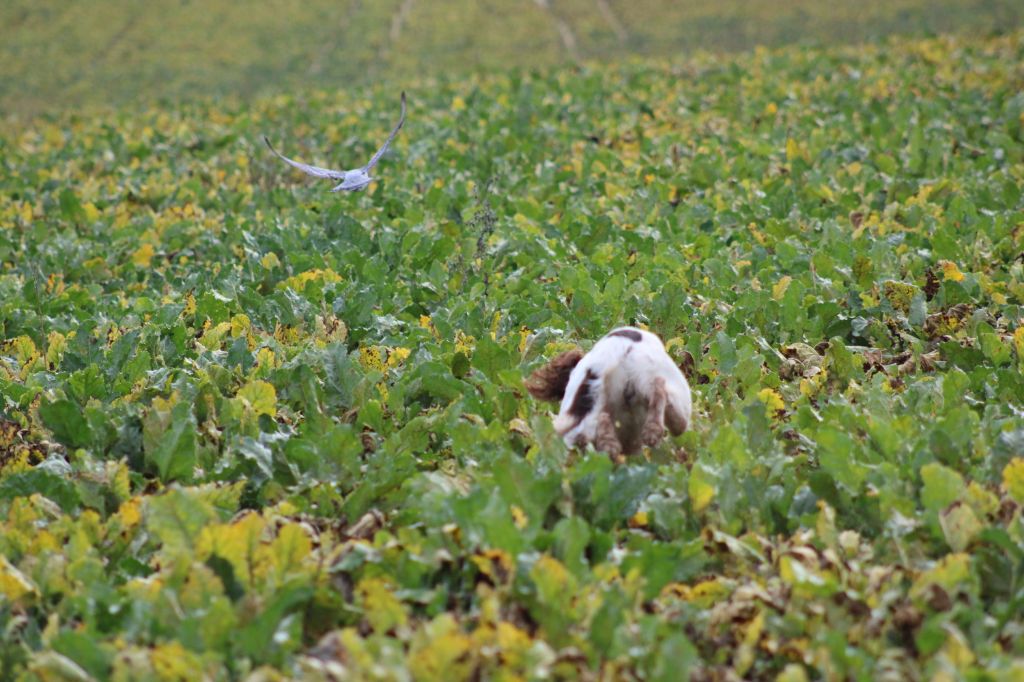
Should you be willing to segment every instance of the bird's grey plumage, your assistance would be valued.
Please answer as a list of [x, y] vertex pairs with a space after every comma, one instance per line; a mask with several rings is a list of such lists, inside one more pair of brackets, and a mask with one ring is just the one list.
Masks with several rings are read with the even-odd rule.
[[268, 138], [264, 135], [264, 140], [267, 146], [274, 154], [293, 167], [313, 177], [343, 181], [333, 188], [331, 192], [346, 191], [353, 191], [365, 188], [372, 180], [369, 171], [376, 165], [387, 150], [403, 125], [406, 117], [406, 100], [405, 93], [401, 92], [401, 112], [399, 121], [384, 143], [371, 158], [367, 164], [359, 168], [350, 170], [334, 170], [305, 164], [286, 157], [273, 147]]

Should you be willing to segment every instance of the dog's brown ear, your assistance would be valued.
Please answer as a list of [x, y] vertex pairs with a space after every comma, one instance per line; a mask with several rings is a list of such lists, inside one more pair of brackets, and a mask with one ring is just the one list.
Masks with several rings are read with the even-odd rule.
[[534, 371], [525, 382], [526, 389], [535, 399], [552, 402], [560, 402], [563, 398], [572, 371], [584, 356], [581, 349], [573, 349], [562, 353], [554, 358], [546, 365]]

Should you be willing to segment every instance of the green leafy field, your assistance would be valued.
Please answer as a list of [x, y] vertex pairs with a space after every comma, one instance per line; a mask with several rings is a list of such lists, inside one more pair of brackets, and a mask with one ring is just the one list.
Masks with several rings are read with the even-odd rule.
[[173, 107], [180, 98], [217, 93], [245, 95], [324, 88], [345, 89], [386, 78], [460, 77], [477, 70], [548, 66], [582, 60], [605, 60], [638, 54], [671, 57], [697, 50], [730, 51], [797, 42], [862, 42], [893, 34], [921, 36], [938, 32], [990, 33], [1024, 27], [1024, 9], [1019, 0], [691, 0], [378, 0], [202, 0], [95, 0], [89, 3], [60, 0], [5, 0], [0, 5], [0, 113], [32, 114], [74, 107], [161, 101]]
[[[33, 121], [0, 133], [0, 395], [0, 679], [387, 679], [695, 679], [1019, 680], [1024, 673], [1024, 94], [1024, 32], [991, 39], [896, 40], [881, 46], [760, 50], [738, 56], [559, 70], [409, 86], [409, 120], [369, 192], [335, 196], [276, 161], [259, 143], [264, 133], [302, 160], [343, 166], [366, 158], [392, 125], [398, 106], [395, 86], [271, 98], [248, 104], [205, 103]], [[600, 453], [567, 451], [552, 430], [548, 407], [526, 398], [521, 379], [546, 358], [628, 322], [657, 331], [690, 378], [697, 407], [692, 431], [618, 467]]]

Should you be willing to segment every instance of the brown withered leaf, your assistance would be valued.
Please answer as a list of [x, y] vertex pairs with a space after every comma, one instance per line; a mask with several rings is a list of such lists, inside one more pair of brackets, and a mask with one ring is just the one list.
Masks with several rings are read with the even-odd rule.
[[933, 338], [941, 335], [950, 333], [960, 326], [960, 322], [971, 313], [972, 307], [966, 303], [958, 303], [946, 309], [927, 316], [924, 327], [926, 334]]
[[899, 630], [913, 630], [917, 628], [923, 620], [923, 614], [912, 604], [908, 601], [905, 601], [895, 609], [893, 616], [893, 623]]
[[372, 509], [366, 513], [354, 524], [344, 531], [348, 537], [354, 539], [371, 539], [375, 533], [382, 528], [386, 520], [384, 515], [378, 509]]
[[926, 283], [922, 288], [926, 296], [926, 300], [931, 301], [937, 293], [941, 285], [938, 277], [932, 268], [928, 267], [925, 272]]
[[692, 382], [695, 372], [695, 360], [692, 354], [688, 351], [684, 350], [681, 354], [682, 358], [678, 366], [688, 380]]
[[944, 588], [937, 584], [933, 583], [929, 587], [928, 597], [927, 602], [930, 608], [936, 611], [948, 611], [952, 606], [952, 600], [949, 594]]
[[862, 367], [865, 372], [880, 372], [885, 373], [885, 367], [883, 351], [876, 349], [870, 349], [862, 354]]
[[347, 652], [341, 640], [339, 631], [332, 631], [324, 635], [307, 653], [308, 656], [324, 661], [335, 661], [343, 663], [347, 661]]

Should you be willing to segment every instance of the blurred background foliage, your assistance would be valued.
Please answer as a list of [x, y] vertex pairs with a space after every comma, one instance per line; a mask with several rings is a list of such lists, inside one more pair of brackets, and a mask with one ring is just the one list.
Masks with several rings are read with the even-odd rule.
[[258, 2], [113, 0], [74, 3], [51, 0], [6, 0], [0, 6], [0, 113], [31, 114], [66, 108], [222, 94], [251, 95], [312, 87], [343, 88], [384, 78], [461, 77], [470, 72], [510, 67], [532, 67], [633, 56], [666, 57], [699, 50], [718, 52], [744, 50], [757, 45], [859, 43], [895, 34], [918, 37], [941, 32], [984, 33], [1002, 32], [1020, 26], [1024, 8], [1017, 0], [876, 0], [829, 2], [810, 0], [691, 0], [687, 2], [611, 0], [381, 0], [373, 3], [360, 0], [262, 0]]

